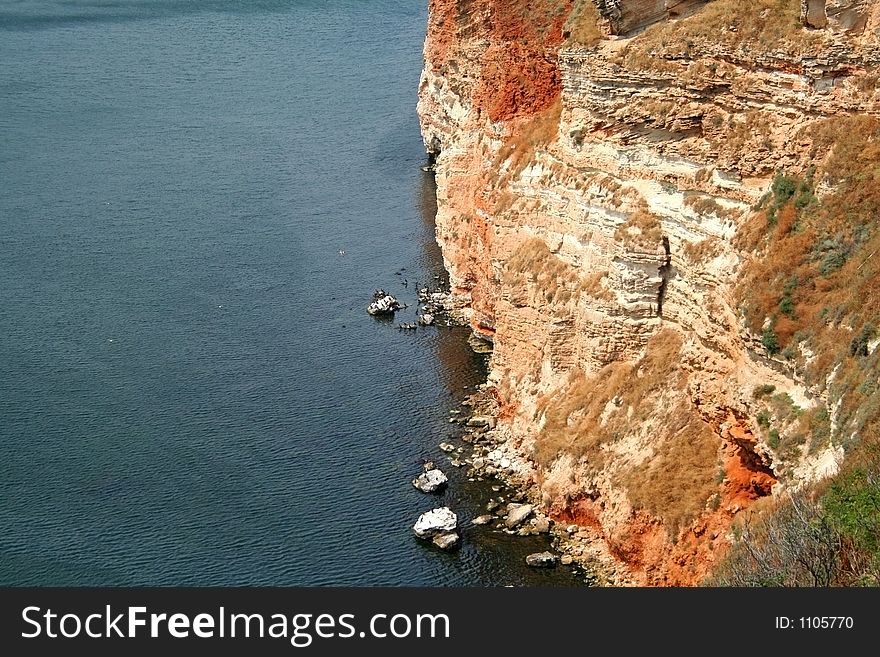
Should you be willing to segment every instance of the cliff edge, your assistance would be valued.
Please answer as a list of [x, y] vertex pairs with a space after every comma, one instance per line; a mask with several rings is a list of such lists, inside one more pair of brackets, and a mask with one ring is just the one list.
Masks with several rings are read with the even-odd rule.
[[[802, 490], [817, 509], [830, 508], [828, 484], [863, 467], [878, 411], [875, 328], [880, 310], [872, 283], [880, 272], [875, 214], [880, 166], [880, 96], [876, 91], [880, 58], [880, 6], [863, 0], [431, 0], [418, 109], [426, 149], [435, 163], [438, 203], [437, 232], [455, 296], [466, 307], [474, 332], [493, 346], [489, 387], [498, 409], [498, 462], [559, 524], [576, 525], [579, 544], [565, 544], [575, 558], [604, 571], [610, 584], [695, 585], [716, 573], [759, 510], [771, 515]], [[835, 540], [856, 540], [834, 525]]]

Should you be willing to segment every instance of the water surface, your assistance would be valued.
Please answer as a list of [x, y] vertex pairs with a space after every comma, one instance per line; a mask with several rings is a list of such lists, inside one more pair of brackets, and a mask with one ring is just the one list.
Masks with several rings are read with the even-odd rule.
[[50, 585], [524, 585], [577, 583], [567, 570], [533, 571], [521, 559], [545, 543], [466, 527], [463, 549], [448, 555], [416, 541], [408, 530], [420, 512], [449, 503], [465, 520], [479, 513], [490, 492], [449, 468], [454, 484], [440, 501], [420, 494], [409, 483], [424, 458], [444, 459], [436, 445], [451, 433], [446, 415], [485, 374], [483, 358], [468, 350], [465, 328], [401, 331], [364, 313], [374, 288], [382, 286], [414, 305], [415, 286], [444, 273], [433, 237], [434, 199], [414, 112], [427, 7], [416, 1], [51, 1], [24, 0], [0, 3], [0, 505], [0, 583]]

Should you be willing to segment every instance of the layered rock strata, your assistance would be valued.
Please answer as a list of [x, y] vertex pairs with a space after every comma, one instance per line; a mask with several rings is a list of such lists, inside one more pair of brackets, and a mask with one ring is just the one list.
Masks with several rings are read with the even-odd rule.
[[743, 13], [724, 13], [733, 2], [571, 1], [431, 0], [418, 109], [426, 148], [435, 160], [438, 203], [437, 232], [455, 296], [467, 309], [474, 332], [494, 344], [490, 377], [509, 476], [533, 488], [535, 501], [558, 520], [576, 524], [595, 537], [589, 557], [605, 563], [617, 583], [680, 585], [699, 583], [724, 551], [735, 516], [761, 499], [835, 471], [840, 451], [830, 444], [784, 464], [775, 458], [759, 431], [754, 390], [763, 385], [785, 394], [800, 410], [825, 405], [823, 390], [808, 387], [779, 359], [770, 358], [757, 335], [745, 329], [735, 286], [748, 256], [734, 238], [769, 189], [775, 172], [801, 166], [816, 155], [812, 128], [832, 116], [880, 113], [880, 99], [875, 92], [880, 12], [870, 2], [840, 1], [743, 2]]

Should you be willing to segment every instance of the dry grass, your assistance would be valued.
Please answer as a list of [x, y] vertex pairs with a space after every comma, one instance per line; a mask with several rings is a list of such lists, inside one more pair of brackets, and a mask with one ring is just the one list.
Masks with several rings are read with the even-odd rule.
[[536, 151], [547, 146], [557, 138], [562, 106], [561, 96], [548, 108], [531, 116], [522, 123], [512, 127], [510, 136], [501, 148], [492, 166], [493, 171], [504, 172], [508, 178], [516, 177], [532, 160]]
[[675, 330], [665, 329], [649, 339], [642, 358], [633, 363], [615, 361], [589, 377], [579, 370], [572, 371], [563, 388], [538, 400], [538, 413], [544, 416], [543, 427], [536, 440], [534, 458], [545, 471], [551, 471], [560, 457], [582, 465], [585, 472], [596, 472], [604, 466], [603, 446], [644, 431], [649, 424], [657, 430], [649, 441], [655, 451], [654, 456], [641, 465], [619, 475], [633, 504], [662, 519], [673, 536], [704, 510], [708, 501], [718, 490], [718, 480], [720, 439], [708, 425], [702, 421], [687, 392], [687, 375], [680, 365], [681, 337]]
[[678, 21], [660, 23], [649, 28], [632, 46], [647, 52], [655, 51], [672, 56], [690, 56], [699, 43], [718, 45], [728, 48], [764, 51], [785, 47], [786, 52], [806, 52], [816, 40], [815, 34], [804, 28], [800, 22], [800, 0], [715, 0], [691, 16]]
[[654, 250], [660, 247], [662, 238], [662, 227], [659, 217], [650, 212], [644, 203], [642, 206], [628, 217], [627, 221], [617, 227], [615, 234], [615, 239], [632, 249], [647, 250]]
[[615, 297], [613, 291], [603, 283], [609, 276], [609, 271], [595, 271], [582, 277], [581, 288], [582, 291], [595, 299], [606, 301], [612, 301]]
[[557, 459], [567, 455], [572, 461], [585, 463], [586, 471], [596, 471], [604, 465], [603, 445], [644, 430], [645, 423], [650, 422], [659, 429], [651, 441], [656, 456], [622, 476], [633, 504], [663, 519], [673, 534], [703, 510], [709, 497], [716, 492], [720, 439], [700, 418], [686, 391], [686, 375], [680, 367], [681, 336], [673, 329], [665, 329], [648, 340], [643, 357], [634, 363], [614, 362], [589, 377], [577, 369], [572, 372], [563, 388], [538, 400], [538, 410], [544, 417], [544, 425], [536, 441], [534, 458], [546, 470], [550, 470]]
[[683, 246], [683, 251], [686, 257], [693, 263], [697, 264], [705, 262], [717, 256], [719, 252], [717, 241], [711, 238], [707, 238], [695, 243], [689, 242], [685, 242]]
[[[737, 293], [751, 330], [760, 334], [768, 317], [783, 355], [797, 367], [808, 384], [824, 388], [831, 370], [838, 371], [828, 390], [830, 405], [842, 400], [838, 435], [831, 438], [846, 443], [854, 433], [857, 441], [880, 406], [876, 375], [880, 353], [868, 353], [866, 344], [880, 322], [880, 229], [880, 121], [871, 116], [837, 117], [816, 123], [801, 136], [812, 139], [815, 170], [787, 176], [790, 195], [775, 193], [746, 225], [739, 245], [756, 253], [744, 270]], [[832, 191], [818, 201], [813, 195], [811, 178], [831, 186]], [[798, 344], [805, 344], [816, 357], [806, 364], [799, 355]], [[811, 426], [797, 432], [809, 435], [812, 446], [822, 441]]]
[[629, 473], [625, 482], [632, 502], [635, 506], [643, 508], [662, 519], [673, 537], [704, 511], [709, 498], [720, 490], [717, 475], [719, 469], [721, 440], [711, 428], [692, 414], [684, 427], [657, 444], [655, 457]]
[[[587, 457], [591, 462], [599, 459], [595, 449], [605, 441], [618, 439], [637, 420], [628, 416], [626, 409], [631, 404], [641, 416], [653, 411], [656, 394], [666, 389], [670, 372], [675, 371], [681, 346], [681, 337], [672, 330], [666, 330], [653, 337], [646, 347], [644, 356], [636, 363], [614, 362], [589, 376], [578, 370], [572, 371], [564, 388], [538, 400], [538, 411], [546, 417], [537, 445], [536, 461], [546, 467], [562, 453], [572, 453], [576, 458]], [[604, 423], [600, 418], [611, 400], [624, 412], [613, 414], [625, 416]]]
[[726, 208], [711, 197], [697, 194], [693, 194], [684, 198], [684, 204], [693, 209], [699, 214], [705, 216], [713, 215], [722, 219], [733, 219], [739, 216], [740, 212], [735, 209]]
[[701, 56], [716, 56], [719, 51], [739, 51], [750, 58], [759, 53], [785, 52], [795, 56], [816, 52], [822, 39], [821, 34], [803, 28], [800, 22], [800, 0], [715, 0], [685, 19], [657, 23], [635, 38], [616, 57], [617, 64], [631, 70], [642, 71], [666, 77], [674, 77], [678, 83], [702, 85], [713, 79], [726, 67], [721, 60], [710, 66], [698, 61]]
[[582, 291], [582, 284], [576, 269], [553, 254], [541, 238], [530, 238], [522, 243], [513, 253], [507, 261], [503, 276], [503, 282], [506, 287], [516, 290], [529, 289], [537, 291], [542, 295], [541, 301], [551, 307], [555, 304], [563, 305]]

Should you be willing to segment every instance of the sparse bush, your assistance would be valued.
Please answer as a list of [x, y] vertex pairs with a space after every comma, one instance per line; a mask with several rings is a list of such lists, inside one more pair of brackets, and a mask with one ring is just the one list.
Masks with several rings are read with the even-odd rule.
[[615, 234], [615, 238], [630, 248], [655, 250], [660, 246], [662, 237], [662, 227], [659, 217], [648, 210], [647, 205], [643, 203], [641, 207], [630, 215], [626, 222], [617, 227]]
[[762, 384], [755, 387], [753, 391], [752, 395], [754, 399], [760, 399], [769, 395], [773, 393], [776, 389], [775, 385], [769, 384]]
[[780, 351], [778, 337], [772, 326], [769, 326], [763, 330], [761, 338], [762, 344], [771, 357]]
[[869, 353], [869, 344], [876, 336], [877, 331], [875, 326], [871, 323], [866, 323], [857, 336], [853, 338], [850, 343], [849, 350], [850, 355], [854, 357], [867, 357]]
[[712, 586], [880, 586], [880, 447], [873, 441], [852, 455], [851, 462], [837, 477], [827, 483], [820, 498], [802, 492], [791, 495], [760, 514], [746, 515], [735, 528], [735, 538], [727, 554], [712, 576], [703, 583]]
[[837, 580], [842, 561], [842, 537], [818, 504], [802, 494], [794, 494], [760, 517], [746, 516], [735, 529], [735, 539], [727, 556], [706, 584], [716, 586], [762, 587], [773, 586], [788, 586], [825, 587], [833, 585]]
[[864, 462], [845, 471], [830, 484], [823, 499], [823, 504], [832, 525], [842, 534], [846, 547], [845, 573], [850, 583], [858, 585], [880, 586], [880, 472], [877, 460], [877, 449], [873, 448], [872, 453]]

